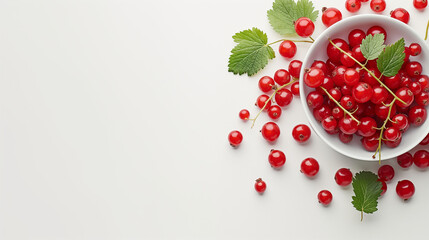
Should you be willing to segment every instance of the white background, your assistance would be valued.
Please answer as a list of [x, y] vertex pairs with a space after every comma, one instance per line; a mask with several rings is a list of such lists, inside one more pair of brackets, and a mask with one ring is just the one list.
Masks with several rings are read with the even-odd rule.
[[[286, 68], [289, 62], [279, 56], [254, 77], [237, 76], [227, 72], [228, 53], [234, 45], [231, 37], [235, 32], [256, 26], [267, 32], [270, 42], [281, 38], [270, 28], [265, 12], [271, 8], [272, 1], [241, 0], [210, 1], [192, 0], [174, 1], [90, 0], [62, 1], [2, 0], [0, 7], [0, 239], [257, 239], [415, 239], [427, 233], [427, 219], [429, 195], [429, 172], [412, 169], [400, 170], [395, 161], [386, 161], [394, 166], [397, 175], [380, 201], [379, 211], [360, 222], [360, 215], [351, 205], [352, 188], [338, 188], [333, 179], [335, 171], [344, 166], [354, 171], [377, 170], [378, 164], [349, 159], [331, 150], [314, 134], [308, 144], [299, 145], [291, 138], [291, 130], [297, 123], [307, 123], [298, 98], [286, 109], [278, 122], [282, 132], [279, 141], [273, 147], [260, 136], [259, 129], [268, 119], [266, 115], [259, 119], [254, 129], [237, 117], [240, 108], [248, 108], [253, 115], [258, 110], [252, 105], [258, 95], [257, 80], [264, 75], [271, 75], [279, 68]], [[400, 5], [411, 12], [410, 25], [423, 35], [429, 12], [417, 12], [410, 1], [389, 0], [385, 14]], [[394, 190], [397, 181], [406, 177], [416, 184], [416, 195], [406, 204], [398, 198]], [[322, 168], [315, 179], [308, 179], [299, 172], [299, 163], [308, 156], [317, 157]], [[287, 154], [287, 164], [277, 172], [268, 165], [267, 156], [271, 148], [281, 149]], [[239, 149], [232, 149], [227, 142], [227, 135], [233, 128], [242, 131], [245, 139]], [[326, 208], [317, 203], [316, 194], [326, 187], [335, 195], [332, 204]], [[344, 0], [314, 1], [317, 9], [326, 6], [337, 6], [346, 18], [351, 15], [344, 10]], [[254, 179], [261, 177], [269, 184], [266, 193], [260, 197], [253, 189]], [[299, 44], [297, 59], [304, 59], [308, 44]], [[315, 37], [325, 29], [319, 17]], [[368, 1], [358, 13], [371, 13]]]

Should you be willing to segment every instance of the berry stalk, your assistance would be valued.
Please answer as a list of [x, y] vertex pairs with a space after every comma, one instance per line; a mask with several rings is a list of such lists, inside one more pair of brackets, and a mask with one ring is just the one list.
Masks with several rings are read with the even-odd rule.
[[257, 115], [252, 119], [248, 119], [252, 121], [252, 125], [251, 128], [253, 128], [256, 121], [259, 116], [266, 107], [267, 105], [272, 99], [279, 90], [287, 86], [292, 84], [297, 81], [297, 79], [293, 79], [292, 81], [281, 86], [276, 88], [275, 90], [266, 101], [264, 105], [260, 110]]
[[333, 43], [331, 39], [329, 39], [330, 43], [336, 48], [344, 54], [346, 55], [353, 60], [359, 65], [360, 65], [362, 69], [366, 70], [371, 76], [377, 80], [379, 84], [383, 87], [393, 96], [395, 100], [397, 100], [406, 105], [406, 103], [395, 95], [378, 77], [364, 65], [357, 60], [345, 51], [339, 47], [334, 43]]
[[379, 143], [378, 147], [375, 152], [373, 156], [374, 159], [375, 157], [378, 152], [379, 158], [379, 164], [381, 164], [381, 150], [383, 133], [385, 129], [388, 122], [393, 120], [390, 119], [392, 108], [396, 100], [395, 98], [389, 105], [388, 103], [389, 109], [387, 117], [384, 122], [381, 128], [380, 129]]
[[278, 40], [271, 43], [267, 44], [267, 46], [272, 45], [279, 42], [286, 41], [299, 42], [314, 43], [314, 39], [310, 37], [311, 38], [311, 42], [310, 40], [298, 40], [282, 39]]
[[429, 21], [428, 19], [427, 28], [426, 26], [426, 31], [424, 40], [427, 40], [428, 36], [429, 25]]
[[353, 113], [351, 113], [342, 106], [336, 99], [332, 97], [329, 93], [324, 87], [320, 87], [334, 103], [344, 111], [344, 113], [348, 114], [352, 119], [358, 123], [359, 126], [360, 122], [360, 121], [355, 118], [352, 114]]

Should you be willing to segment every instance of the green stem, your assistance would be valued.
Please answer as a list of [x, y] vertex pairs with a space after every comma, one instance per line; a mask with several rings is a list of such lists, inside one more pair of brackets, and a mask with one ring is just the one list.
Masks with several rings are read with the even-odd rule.
[[427, 28], [426, 26], [426, 31], [424, 40], [427, 40], [428, 36], [429, 25], [429, 21], [428, 19]]
[[309, 38], [314, 42], [315, 40], [310, 36]]
[[399, 98], [383, 83], [373, 72], [366, 68], [366, 66], [361, 63], [345, 51], [339, 47], [334, 43], [333, 43], [331, 39], [329, 39], [330, 43], [344, 54], [345, 54], [352, 59], [359, 65], [360, 65], [362, 69], [366, 70], [371, 76], [377, 80], [379, 84], [383, 87], [397, 100], [406, 105], [407, 105], [404, 101]]
[[282, 39], [278, 40], [274, 42], [267, 44], [268, 46], [276, 43], [288, 40], [294, 42], [301, 42], [312, 43], [315, 41], [313, 40], [314, 41], [304, 40], [295, 40], [285, 39]]
[[269, 102], [270, 102], [277, 92], [281, 89], [297, 81], [297, 79], [293, 79], [292, 81], [281, 86], [275, 89], [275, 90], [267, 100], [264, 105], [260, 110], [256, 116], [252, 119], [248, 119], [248, 120], [252, 120], [252, 124], [251, 128], [253, 128], [256, 121], [259, 116], [266, 107], [268, 103]]
[[351, 113], [342, 106], [336, 99], [332, 97], [329, 93], [324, 87], [320, 87], [334, 103], [336, 103], [337, 106], [341, 108], [344, 112], [345, 113], [351, 117], [352, 119], [358, 123], [359, 126], [361, 122], [355, 118], [352, 114], [353, 113]]
[[396, 100], [395, 98], [389, 105], [389, 108], [388, 115], [383, 124], [381, 128], [380, 129], [379, 143], [378, 147], [375, 152], [373, 156], [374, 159], [375, 157], [375, 156], [378, 152], [379, 158], [379, 163], [381, 166], [381, 149], [383, 137], [383, 133], [388, 122], [392, 120], [390, 118], [393, 106]]

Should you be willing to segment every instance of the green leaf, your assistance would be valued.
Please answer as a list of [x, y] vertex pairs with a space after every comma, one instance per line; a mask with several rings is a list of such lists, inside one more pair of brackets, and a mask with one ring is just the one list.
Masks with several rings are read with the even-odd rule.
[[353, 206], [359, 211], [361, 212], [361, 219], [362, 221], [363, 212], [370, 214], [377, 211], [378, 198], [380, 197], [382, 190], [382, 183], [378, 181], [378, 176], [372, 172], [366, 171], [362, 171], [357, 173], [353, 179], [352, 185], [355, 196], [352, 197], [353, 201], [352, 202]]
[[405, 42], [403, 38], [401, 38], [401, 39], [394, 43], [394, 44], [387, 46], [384, 50], [379, 56], [377, 62], [377, 66], [379, 70], [384, 76], [389, 77], [395, 76], [398, 73], [402, 66], [404, 62], [405, 56], [404, 49], [405, 51]]
[[238, 44], [231, 50], [231, 54], [229, 60], [229, 72], [233, 72], [235, 74], [242, 74], [246, 73], [250, 76], [256, 73], [267, 65], [269, 59], [273, 59], [275, 56], [273, 49], [267, 44], [268, 40], [266, 34], [260, 30], [256, 28], [245, 30], [235, 34], [233, 37], [234, 41]]
[[306, 17], [310, 19], [314, 22], [318, 16], [318, 11], [314, 11], [313, 3], [308, 0], [299, 0], [296, 4], [294, 0], [275, 0], [272, 9], [268, 10], [267, 14], [269, 21], [271, 25], [275, 31], [282, 35], [294, 35], [296, 34], [294, 26], [294, 22], [301, 17]]
[[361, 51], [364, 57], [369, 60], [373, 60], [379, 57], [385, 47], [384, 42], [385, 37], [384, 34], [375, 34], [374, 36], [370, 34], [364, 39], [363, 40], [360, 46]]

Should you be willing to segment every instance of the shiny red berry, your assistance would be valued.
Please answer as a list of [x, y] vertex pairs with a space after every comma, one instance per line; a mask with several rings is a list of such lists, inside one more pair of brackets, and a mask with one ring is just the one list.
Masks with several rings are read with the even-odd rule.
[[310, 108], [317, 108], [323, 105], [324, 99], [323, 95], [317, 91], [311, 91], [307, 96], [307, 103]]
[[413, 158], [414, 159], [413, 161], [414, 163], [418, 168], [425, 169], [429, 167], [429, 152], [425, 150], [420, 150], [416, 152], [415, 151]]
[[420, 54], [422, 50], [421, 46], [417, 43], [412, 43], [409, 47], [410, 55], [415, 56], [421, 55]]
[[282, 167], [285, 163], [286, 161], [286, 157], [284, 153], [282, 151], [278, 150], [271, 150], [269, 156], [268, 155], [268, 160], [270, 164], [273, 168], [278, 168]]
[[426, 0], [413, 0], [413, 4], [415, 8], [421, 10], [427, 7], [428, 3], [428, 1]]
[[385, 38], [384, 37], [385, 41], [387, 38], [387, 34], [384, 28], [383, 28], [379, 26], [372, 26], [374, 27], [370, 27], [367, 31], [367, 35], [384, 34]]
[[407, 152], [403, 154], [398, 156], [397, 158], [397, 162], [400, 167], [404, 168], [408, 168], [412, 166], [413, 162], [413, 156], [408, 152]]
[[275, 95], [274, 97], [275, 101], [279, 106], [284, 107], [288, 105], [292, 102], [293, 98], [293, 95], [291, 91], [285, 88], [281, 88], [283, 89], [278, 90]]
[[362, 41], [366, 36], [365, 32], [360, 29], [355, 29], [351, 31], [348, 36], [349, 43], [351, 47], [359, 46], [360, 45]]
[[295, 43], [289, 40], [284, 40], [279, 46], [279, 51], [280, 55], [286, 58], [293, 58], [295, 55], [297, 51], [297, 48]]
[[391, 141], [393, 142], [397, 140], [401, 137], [401, 132], [395, 127], [389, 127], [384, 130], [383, 135], [384, 139], [388, 140], [386, 141]]
[[265, 106], [264, 110], [267, 110], [271, 105], [271, 100], [269, 100], [269, 96], [264, 94], [262, 95], [261, 95], [257, 98], [256, 105], [257, 106], [261, 109]]
[[300, 36], [305, 38], [310, 36], [313, 34], [315, 27], [314, 23], [308, 18], [306, 17], [302, 17], [297, 20], [296, 20], [294, 24], [295, 26], [295, 32]]
[[405, 67], [407, 74], [411, 77], [416, 77], [420, 76], [420, 75], [422, 71], [422, 66], [419, 62], [413, 61], [409, 62], [408, 62]]
[[369, 84], [362, 82], [359, 83], [353, 87], [352, 93], [353, 97], [356, 101], [360, 103], [364, 103], [370, 100], [373, 94], [373, 89]]
[[288, 69], [290, 76], [294, 77], [295, 78], [299, 78], [302, 65], [302, 62], [298, 60], [294, 60], [289, 63]]
[[382, 165], [378, 170], [378, 177], [383, 181], [388, 182], [393, 179], [394, 175], [395, 177], [395, 172], [392, 166], [388, 165]]
[[275, 86], [275, 82], [274, 81], [271, 77], [267, 76], [264, 76], [259, 80], [258, 85], [259, 89], [263, 92], [271, 92], [269, 91], [273, 90], [273, 86]]
[[243, 120], [248, 120], [250, 115], [249, 111], [246, 109], [242, 109], [239, 113], [239, 118]]
[[277, 140], [280, 135], [280, 129], [276, 123], [272, 122], [267, 122], [269, 123], [264, 124], [261, 131], [262, 135], [266, 140], [271, 142]]
[[330, 131], [334, 131], [337, 126], [337, 120], [332, 116], [325, 118], [322, 122], [322, 126], [325, 130], [329, 132]]
[[409, 123], [408, 118], [406, 115], [402, 114], [397, 114], [392, 117], [391, 118], [391, 126], [392, 126], [398, 129], [402, 132], [405, 132], [409, 127]]
[[348, 134], [354, 134], [358, 129], [358, 123], [349, 116], [346, 116], [339, 120], [339, 128], [343, 133]]
[[306, 72], [304, 76], [304, 81], [306, 84], [306, 85], [310, 87], [315, 88], [319, 87], [323, 82], [325, 76], [322, 70], [321, 69], [312, 67], [312, 68], [306, 70]]
[[260, 178], [256, 179], [256, 181], [254, 187], [257, 192], [261, 194], [265, 192], [266, 188], [267, 187], [265, 182]]
[[346, 0], [345, 5], [345, 6], [348, 11], [353, 13], [358, 11], [361, 7], [361, 1], [359, 0]]
[[300, 94], [299, 86], [299, 82], [294, 82], [291, 86], [291, 91], [293, 95], [295, 95], [299, 96]]
[[379, 13], [384, 11], [386, 7], [386, 3], [385, 0], [371, 0], [370, 5], [371, 9], [375, 12]]
[[415, 187], [413, 183], [411, 181], [407, 180], [402, 180], [397, 183], [396, 190], [398, 196], [402, 199], [407, 200], [411, 198], [414, 194], [415, 192]]
[[358, 125], [358, 132], [361, 136], [366, 137], [368, 137], [373, 136], [376, 132], [377, 124], [375, 120], [373, 118], [369, 117], [364, 117], [360, 119], [361, 124]]
[[337, 184], [341, 186], [348, 186], [352, 181], [353, 175], [350, 169], [344, 168], [340, 168], [336, 173], [334, 178]]
[[[327, 49], [327, 54], [330, 59], [335, 63], [339, 63], [340, 61], [340, 57], [341, 57], [343, 53], [334, 46], [332, 44], [328, 44]], [[345, 51], [350, 51], [348, 43], [342, 39], [341, 39], [338, 38], [331, 41], [338, 47]]]
[[325, 26], [328, 27], [341, 20], [342, 20], [342, 15], [340, 11], [336, 8], [332, 8], [322, 8], [322, 13], [323, 11], [322, 17], [322, 21]]
[[318, 173], [319, 169], [319, 165], [317, 160], [313, 158], [310, 157], [303, 160], [301, 164], [301, 172], [307, 176], [308, 177], [313, 177]]
[[243, 139], [243, 137], [240, 131], [234, 130], [229, 133], [228, 138], [229, 142], [232, 147], [238, 147], [242, 141]]
[[407, 24], [408, 24], [410, 18], [410, 14], [409, 13], [406, 9], [402, 8], [398, 8], [390, 12], [391, 17], [403, 22]]
[[319, 203], [320, 203], [325, 206], [329, 205], [331, 202], [333, 198], [332, 193], [330, 191], [326, 190], [323, 190], [319, 192], [317, 196], [318, 198]]
[[422, 125], [425, 121], [427, 117], [427, 113], [425, 108], [421, 106], [415, 106], [411, 108], [408, 113], [410, 123], [416, 126], [418, 126]]
[[274, 75], [274, 80], [277, 84], [281, 86], [290, 82], [290, 75], [288, 71], [284, 69], [280, 69], [276, 71]]
[[413, 104], [414, 99], [414, 95], [411, 91], [411, 90], [405, 87], [403, 87], [399, 89], [395, 92], [395, 95], [405, 103], [398, 101], [395, 103], [400, 107], [407, 107], [411, 105], [412, 102]]
[[282, 109], [277, 105], [273, 105], [268, 108], [267, 113], [270, 118], [274, 120], [280, 118], [280, 117], [282, 113]]
[[311, 135], [311, 131], [309, 127], [307, 125], [303, 124], [299, 124], [293, 128], [292, 135], [294, 139], [298, 142], [303, 143], [307, 141], [310, 137]]

